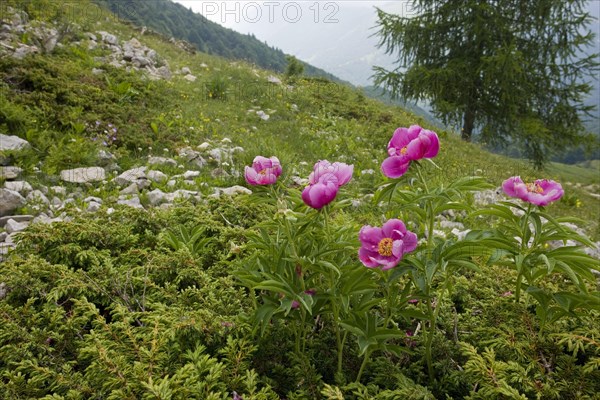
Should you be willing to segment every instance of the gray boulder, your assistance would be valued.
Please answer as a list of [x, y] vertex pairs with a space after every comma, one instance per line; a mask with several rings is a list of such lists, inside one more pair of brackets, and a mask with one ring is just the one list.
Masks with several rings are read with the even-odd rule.
[[13, 216], [8, 216], [0, 217], [0, 227], [4, 227], [8, 221], [12, 219], [13, 220], [17, 222], [26, 222], [31, 221], [34, 217], [31, 215], [11, 215]]
[[86, 210], [89, 212], [95, 212], [97, 211], [101, 208], [102, 204], [94, 201], [90, 201]]
[[177, 162], [173, 159], [172, 158], [160, 157], [152, 156], [154, 157], [149, 157], [148, 162], [148, 164], [153, 165], [154, 165], [177, 166]]
[[3, 134], [0, 134], [0, 151], [8, 151], [21, 150], [30, 147], [29, 142], [16, 136], [12, 135], [11, 136]]
[[146, 178], [145, 172], [148, 168], [144, 166], [145, 167], [139, 167], [128, 170], [124, 172], [114, 179], [114, 182], [121, 186], [128, 186], [136, 181], [141, 178]]
[[26, 202], [24, 198], [17, 192], [7, 189], [2, 188], [0, 191], [0, 217], [5, 216], [10, 214], [18, 208], [23, 206]]
[[150, 205], [154, 206], [155, 207], [159, 205], [165, 201], [165, 193], [163, 192], [159, 189], [155, 189], [147, 194]]
[[21, 168], [13, 166], [1, 166], [0, 169], [0, 178], [7, 179], [5, 180], [10, 180], [15, 179], [19, 177], [23, 171]]
[[242, 186], [236, 185], [231, 187], [225, 188], [215, 188], [215, 193], [210, 196], [211, 197], [219, 198], [221, 195], [234, 196], [232, 195], [243, 194], [252, 194], [251, 190]]
[[24, 222], [18, 222], [13, 219], [9, 219], [4, 227], [7, 233], [10, 234], [17, 232], [24, 231], [22, 230], [26, 229], [29, 224], [29, 222], [28, 221]]
[[103, 41], [108, 44], [115, 46], [119, 45], [118, 44], [118, 40], [116, 36], [104, 31], [98, 31], [97, 33], [101, 35]]
[[5, 188], [13, 191], [18, 192], [22, 195], [25, 195], [33, 190], [32, 186], [29, 183], [25, 181], [7, 181], [3, 184]]
[[122, 189], [119, 193], [122, 195], [138, 194], [139, 192], [138, 187], [136, 183], [132, 183], [124, 189]]
[[104, 180], [106, 176], [104, 168], [98, 167], [90, 167], [88, 168], [79, 168], [60, 171], [60, 177], [62, 181], [73, 183], [86, 183], [91, 182], [100, 181]]
[[39, 190], [35, 190], [28, 194], [26, 198], [27, 202], [34, 203], [42, 203], [46, 205], [49, 205], [50, 203], [49, 199]]
[[139, 197], [135, 195], [129, 198], [128, 198], [124, 196], [120, 196], [117, 202], [117, 204], [124, 205], [135, 208], [142, 209], [144, 208], [141, 204]]
[[168, 176], [160, 171], [153, 170], [149, 170], [146, 175], [149, 180], [154, 182], [159, 183], [166, 181], [168, 178]]

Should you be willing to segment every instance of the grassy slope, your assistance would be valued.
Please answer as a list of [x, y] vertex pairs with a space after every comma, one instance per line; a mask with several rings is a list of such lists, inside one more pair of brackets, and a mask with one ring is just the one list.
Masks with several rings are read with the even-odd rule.
[[[1, 110], [0, 128], [28, 138], [36, 149], [18, 162], [31, 173], [26, 179], [35, 184], [38, 178], [45, 184], [57, 182], [53, 177], [34, 178], [33, 169], [41, 159], [43, 171], [96, 164], [95, 158], [79, 156], [94, 146], [73, 128], [73, 124], [103, 120], [119, 127], [119, 146], [109, 149], [118, 155], [122, 169], [144, 164], [146, 155], [172, 155], [175, 148], [228, 138], [246, 150], [233, 160], [239, 171], [258, 154], [279, 156], [284, 167], [284, 179], [296, 172], [305, 178], [317, 159], [339, 160], [355, 164], [355, 177], [338, 198], [356, 197], [373, 192], [375, 185], [385, 180], [378, 172], [389, 138], [396, 127], [428, 123], [401, 108], [384, 105], [346, 87], [309, 79], [297, 81], [288, 89], [266, 83], [269, 73], [240, 62], [234, 63], [200, 53], [189, 54], [156, 35], [140, 36], [138, 28], [104, 16], [98, 20], [79, 19], [84, 31], [106, 30], [126, 40], [134, 36], [168, 60], [172, 72], [187, 65], [198, 78], [193, 84], [177, 76], [170, 81], [149, 82], [132, 73], [111, 69], [93, 60], [103, 52], [89, 53], [78, 48], [65, 48], [48, 57], [36, 57], [24, 61], [0, 60]], [[166, 354], [180, 354], [168, 339], [148, 342], [142, 329], [130, 329], [139, 316], [145, 325], [155, 327], [156, 337], [169, 338], [172, 332], [207, 343], [214, 356], [231, 333], [225, 325], [251, 308], [231, 273], [231, 267], [243, 263], [252, 249], [245, 248], [246, 229], [272, 214], [256, 211], [248, 198], [241, 197], [197, 206], [149, 213], [121, 209], [112, 217], [100, 212], [96, 218], [86, 215], [74, 223], [35, 227], [26, 248], [21, 249], [26, 260], [16, 259], [0, 270], [0, 281], [17, 288], [2, 305], [3, 354], [0, 369], [31, 371], [31, 377], [55, 383], [49, 390], [43, 381], [38, 392], [22, 389], [31, 399], [71, 385], [89, 398], [115, 374], [110, 357], [124, 365], [145, 358], [130, 352], [141, 343], [151, 348], [150, 365]], [[515, 274], [495, 265], [485, 274], [458, 276], [452, 304], [461, 306], [458, 317], [460, 339], [497, 349], [498, 359], [515, 361], [515, 352], [535, 360], [539, 353], [527, 353], [537, 339], [531, 327], [532, 311], [501, 295]], [[583, 186], [599, 183], [598, 176], [555, 165], [544, 173], [534, 171], [524, 162], [485, 152], [449, 133], [439, 132], [443, 148], [436, 160], [441, 169], [428, 168], [430, 180], [445, 182], [466, 175], [481, 175], [497, 186], [508, 176], [519, 174], [525, 179], [547, 177], [580, 185], [566, 186], [566, 199], [548, 208], [552, 214], [579, 216], [596, 239], [599, 235], [597, 218], [600, 201], [587, 193]], [[165, 228], [176, 229], [181, 225], [210, 227], [217, 239], [199, 258], [182, 251], [173, 253], [161, 238]], [[273, 385], [277, 383], [269, 367], [283, 359], [286, 342], [260, 343], [256, 337], [248, 335], [263, 352], [251, 365]], [[130, 318], [120, 305], [131, 307], [120, 285], [133, 285], [139, 298], [148, 281], [148, 302], [153, 307]], [[458, 376], [463, 376], [464, 359], [451, 358], [451, 341], [438, 337], [437, 358]], [[369, 204], [344, 216], [354, 223], [380, 223], [381, 210]], [[55, 299], [85, 295], [93, 305], [88, 311], [79, 301], [72, 312], [83, 322], [74, 321]], [[159, 362], [155, 371], [139, 368], [128, 385], [154, 377], [156, 382], [174, 371]], [[211, 193], [198, 184], [223, 185], [244, 184], [243, 178], [213, 178], [206, 171], [197, 181], [199, 190]], [[370, 383], [393, 378], [388, 363], [374, 364], [367, 373]], [[208, 98], [207, 91], [222, 80], [228, 82], [228, 97], [220, 100]], [[96, 336], [115, 346], [104, 364]], [[402, 364], [418, 380], [418, 354]], [[553, 328], [564, 332], [591, 326], [570, 321]], [[30, 298], [53, 312], [40, 317], [26, 299]], [[443, 327], [448, 332], [456, 328], [455, 315], [447, 311]], [[92, 324], [79, 315], [114, 315], [112, 323], [98, 317]], [[566, 380], [564, 385], [578, 384], [567, 368], [561, 367]], [[68, 362], [78, 366], [71, 371], [48, 372]], [[178, 324], [171, 331], [163, 310], [168, 310]], [[230, 244], [243, 243], [239, 258], [230, 253]], [[264, 122], [249, 108], [268, 112], [272, 118]], [[81, 3], [89, 15], [103, 15], [94, 6]], [[45, 370], [29, 368], [28, 361], [40, 359]], [[356, 371], [358, 358], [351, 352], [348, 370]], [[106, 69], [108, 78], [91, 74], [93, 67]], [[102, 197], [116, 196], [118, 189], [101, 189]], [[105, 365], [110, 367], [96, 378], [92, 373]], [[57, 351], [49, 337], [68, 348]], [[128, 84], [134, 92], [121, 92], [120, 83]], [[294, 388], [291, 382], [279, 389], [281, 394]], [[9, 376], [7, 385], [20, 380]], [[375, 175], [360, 172], [369, 169], [375, 170]], [[96, 290], [96, 281], [106, 290]], [[331, 375], [323, 379], [333, 383]]]
[[[187, 65], [199, 79], [192, 84], [177, 76], [170, 81], [151, 82], [140, 80], [140, 74], [127, 74], [95, 62], [93, 56], [103, 55], [101, 51], [90, 53], [75, 47], [65, 47], [52, 57], [48, 74], [65, 76], [67, 84], [83, 84], [72, 89], [90, 101], [70, 105], [48, 100], [47, 108], [38, 112], [18, 129], [12, 132], [25, 137], [27, 130], [43, 128], [53, 132], [54, 137], [77, 136], [69, 126], [73, 123], [91, 123], [95, 120], [111, 121], [119, 127], [121, 164], [125, 168], [138, 163], [138, 157], [159, 153], [164, 147], [173, 150], [188, 144], [196, 145], [206, 140], [219, 140], [226, 137], [247, 150], [237, 161], [240, 170], [258, 154], [279, 156], [288, 170], [295, 169], [300, 176], [307, 175], [313, 162], [319, 159], [339, 160], [354, 163], [356, 171], [378, 168], [385, 155], [385, 147], [395, 128], [415, 124], [428, 125], [426, 121], [401, 108], [382, 104], [346, 87], [319, 80], [302, 79], [289, 87], [266, 83], [267, 73], [243, 62], [232, 62], [201, 53], [190, 54], [173, 45], [159, 35], [140, 35], [137, 27], [114, 18], [105, 10], [90, 11], [95, 5], [89, 4], [84, 14], [72, 13], [75, 22], [79, 23], [84, 31], [106, 30], [115, 34], [123, 41], [137, 36], [144, 44], [156, 50], [161, 57], [167, 60], [172, 72]], [[454, 133], [438, 132], [442, 138], [442, 150], [437, 160], [441, 168], [435, 177], [448, 181], [466, 174], [483, 175], [498, 187], [507, 176], [520, 175], [525, 179], [548, 178], [571, 183], [566, 202], [555, 207], [555, 212], [575, 214], [586, 222], [592, 236], [598, 237], [597, 216], [600, 200], [589, 195], [588, 191], [573, 186], [600, 184], [598, 168], [586, 169], [553, 164], [544, 172], [535, 172], [526, 162], [488, 153], [476, 145], [461, 142]], [[227, 99], [213, 100], [207, 95], [216, 82], [226, 82]], [[24, 95], [21, 99], [5, 86], [9, 94], [4, 98], [17, 104], [37, 105], [38, 99]], [[131, 82], [138, 94], [134, 96], [119, 96], [117, 86], [122, 81]], [[266, 110], [272, 117], [264, 122], [254, 113], [247, 112], [252, 108]], [[108, 69], [108, 79], [90, 74], [93, 67]], [[67, 167], [93, 163], [93, 159], [81, 160], [69, 160]], [[362, 177], [358, 171], [356, 186], [369, 190], [361, 181]], [[383, 177], [365, 177], [369, 184], [379, 182]], [[157, 133], [149, 129], [152, 121], [159, 128]], [[15, 80], [8, 73], [4, 76], [5, 81]], [[89, 14], [102, 16], [98, 20], [90, 19]], [[301, 161], [307, 162], [309, 166], [298, 166]], [[207, 63], [209, 68], [200, 68], [201, 63]], [[58, 109], [55, 116], [47, 112]], [[244, 183], [240, 179], [228, 183]]]

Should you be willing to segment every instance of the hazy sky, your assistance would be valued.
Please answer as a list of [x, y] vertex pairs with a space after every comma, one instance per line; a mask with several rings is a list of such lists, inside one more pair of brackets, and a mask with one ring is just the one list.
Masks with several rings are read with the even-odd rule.
[[[378, 65], [393, 70], [393, 58], [377, 48], [378, 39], [375, 34], [377, 19], [375, 7], [404, 16], [411, 16], [410, 0], [376, 1], [347, 0], [343, 1], [313, 0], [278, 1], [214, 0], [173, 0], [219, 24], [244, 34], [252, 33], [260, 40], [269, 44], [353, 83], [359, 85], [369, 85], [373, 65]], [[600, 16], [600, 0], [593, 0], [588, 2], [588, 9], [594, 17]], [[600, 23], [596, 21], [590, 27], [596, 34], [596, 41], [600, 43]]]
[[[277, 1], [250, 1], [246, 0], [234, 1], [177, 0], [171, 0], [204, 15], [209, 19], [222, 25], [237, 30], [241, 27], [254, 27], [259, 29], [268, 25], [291, 24], [302, 24], [311, 23], [315, 28], [329, 24], [345, 24], [349, 22], [344, 20], [344, 13], [350, 9], [355, 10], [364, 10], [366, 14], [371, 12], [375, 6], [385, 9], [393, 7], [395, 11], [399, 8], [407, 8], [408, 0], [392, 1], [366, 1], [356, 0], [334, 1], [315, 0]], [[248, 32], [241, 30], [242, 34]]]
[[219, 24], [244, 34], [251, 33], [261, 40], [341, 78], [358, 85], [367, 85], [372, 74], [372, 65], [391, 67], [392, 59], [377, 48], [378, 39], [374, 36], [376, 21], [376, 6], [389, 12], [409, 14], [408, 0], [384, 1], [362, 1], [358, 0], [336, 1], [317, 0], [297, 1], [221, 1], [173, 0]]

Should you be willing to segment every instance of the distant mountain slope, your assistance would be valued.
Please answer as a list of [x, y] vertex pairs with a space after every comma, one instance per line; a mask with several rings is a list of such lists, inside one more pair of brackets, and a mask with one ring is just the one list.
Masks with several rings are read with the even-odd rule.
[[[187, 41], [196, 46], [199, 50], [208, 54], [217, 55], [230, 59], [243, 60], [253, 63], [260, 67], [278, 72], [283, 72], [287, 66], [286, 54], [279, 49], [270, 46], [257, 39], [252, 35], [244, 35], [210, 21], [203, 16], [168, 0], [93, 0], [98, 4], [109, 9], [119, 17], [126, 19], [140, 26], [145, 26], [163, 34]], [[304, 62], [306, 75], [323, 77], [340, 83], [340, 79], [325, 71]]]

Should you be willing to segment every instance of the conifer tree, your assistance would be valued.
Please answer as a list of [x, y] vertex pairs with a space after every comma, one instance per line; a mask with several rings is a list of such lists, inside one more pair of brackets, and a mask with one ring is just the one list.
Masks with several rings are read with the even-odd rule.
[[539, 167], [547, 160], [552, 151], [585, 142], [589, 135], [585, 134], [581, 118], [588, 116], [591, 108], [582, 102], [592, 88], [587, 79], [598, 69], [598, 54], [587, 54], [595, 35], [587, 28], [594, 20], [585, 10], [586, 2], [581, 0], [413, 0], [409, 8], [413, 15], [399, 16], [378, 10], [378, 26], [379, 46], [398, 58], [397, 67], [391, 71], [375, 66], [375, 84], [387, 89], [395, 97], [429, 101], [436, 116], [446, 123], [462, 126], [461, 137], [469, 142], [474, 133], [480, 133], [482, 141], [495, 146], [510, 143], [521, 145], [524, 154]]

